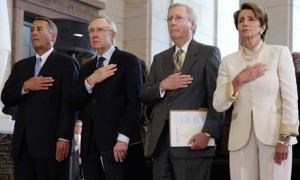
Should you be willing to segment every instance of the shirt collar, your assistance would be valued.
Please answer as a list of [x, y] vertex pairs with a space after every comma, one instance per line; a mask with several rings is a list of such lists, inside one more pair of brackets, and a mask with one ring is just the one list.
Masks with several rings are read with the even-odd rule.
[[41, 65], [43, 65], [49, 56], [54, 50], [53, 46], [52, 48], [51, 48], [42, 55], [40, 56], [37, 54], [36, 55], [36, 59], [38, 59], [40, 57], [42, 58]]
[[191, 37], [184, 45], [180, 48], [176, 46], [175, 51], [176, 52], [180, 49], [181, 49], [186, 53], [188, 49], [188, 47], [192, 39]]
[[113, 53], [114, 53], [115, 49], [115, 47], [113, 44], [105, 53], [101, 55], [99, 54], [97, 55], [97, 59], [101, 56], [105, 58], [106, 60], [110, 61], [111, 58]]

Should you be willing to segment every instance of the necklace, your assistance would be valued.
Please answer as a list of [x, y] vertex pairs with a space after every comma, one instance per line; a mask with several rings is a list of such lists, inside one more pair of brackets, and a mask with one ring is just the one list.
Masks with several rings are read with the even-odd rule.
[[265, 43], [264, 41], [256, 53], [252, 56], [250, 56], [250, 57], [244, 54], [244, 50], [242, 50], [242, 56], [244, 60], [249, 61], [250, 61], [256, 58], [260, 53], [263, 49], [265, 45]]

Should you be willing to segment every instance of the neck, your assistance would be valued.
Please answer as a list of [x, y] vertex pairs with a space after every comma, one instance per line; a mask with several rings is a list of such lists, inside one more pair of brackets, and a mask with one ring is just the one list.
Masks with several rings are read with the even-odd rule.
[[252, 38], [248, 38], [250, 39], [242, 39], [241, 41], [241, 45], [246, 48], [250, 50], [252, 50], [260, 43], [261, 39], [259, 38], [254, 38], [256, 39]]

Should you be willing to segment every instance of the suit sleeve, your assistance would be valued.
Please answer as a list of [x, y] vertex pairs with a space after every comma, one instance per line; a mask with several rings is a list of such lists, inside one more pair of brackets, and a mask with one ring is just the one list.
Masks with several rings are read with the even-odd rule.
[[124, 79], [125, 97], [124, 121], [120, 121], [118, 129], [119, 129], [119, 133], [121, 133], [129, 137], [132, 137], [132, 133], [137, 131], [133, 130], [136, 129], [138, 122], [140, 113], [141, 105], [138, 95], [139, 95], [142, 85], [142, 77], [140, 61], [136, 56], [128, 61], [127, 65]]
[[216, 82], [218, 71], [218, 70], [220, 63], [220, 52], [218, 48], [214, 47], [209, 55], [209, 56], [206, 63], [206, 83], [207, 99], [208, 111], [205, 124], [202, 131], [208, 133], [212, 136], [217, 138], [220, 136], [224, 119], [224, 113], [218, 113], [214, 108], [212, 104], [213, 100], [213, 95], [216, 88]]
[[18, 77], [20, 77], [21, 76], [17, 73], [23, 71], [18, 70], [18, 64], [15, 64], [12, 69], [11, 73], [3, 88], [1, 96], [1, 100], [5, 106], [9, 106], [10, 107], [18, 105], [21, 101], [23, 101], [27, 94], [23, 95], [21, 95], [21, 92], [24, 81]]
[[72, 142], [73, 133], [74, 129], [75, 121], [75, 112], [72, 107], [71, 104], [72, 92], [74, 88], [78, 75], [78, 67], [75, 62], [71, 62], [76, 60], [65, 61], [64, 71], [62, 75], [61, 100], [61, 104], [60, 117], [58, 129], [57, 133], [57, 137], [60, 138], [66, 139]]
[[157, 54], [154, 58], [152, 65], [151, 65], [149, 74], [146, 80], [146, 82], [142, 89], [140, 94], [140, 98], [143, 103], [148, 106], [150, 106], [154, 105], [162, 99], [160, 96], [160, 92], [159, 85], [160, 87], [160, 82], [161, 81], [157, 82], [157, 78], [156, 76], [157, 72], [156, 71], [161, 68], [159, 68], [155, 67], [157, 66]]

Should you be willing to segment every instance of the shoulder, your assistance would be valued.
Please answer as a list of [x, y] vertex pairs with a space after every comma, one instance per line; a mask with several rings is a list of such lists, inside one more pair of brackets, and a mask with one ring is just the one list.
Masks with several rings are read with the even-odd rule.
[[76, 59], [72, 57], [61, 53], [55, 50], [52, 52], [53, 57], [56, 59], [62, 60], [63, 61], [72, 62]]
[[[55, 49], [52, 54], [53, 55], [53, 59], [54, 59], [61, 64], [64, 64], [66, 66], [75, 66], [78, 70], [79, 68], [79, 64], [76, 59], [72, 57], [61, 53], [56, 51]], [[51, 56], [50, 54], [49, 58]]]
[[15, 62], [13, 66], [16, 67], [23, 66], [21, 67], [25, 66], [30, 63], [36, 60], [36, 57], [34, 56], [30, 57], [27, 58], [23, 59], [22, 59], [16, 62]]
[[154, 54], [154, 58], [156, 58], [169, 57], [171, 54], [172, 56], [175, 50], [175, 46], [173, 46], [161, 52], [156, 54], [155, 56]]
[[122, 57], [123, 58], [135, 60], [139, 60], [139, 58], [135, 55], [129, 52], [120, 50], [116, 48], [115, 52], [113, 53], [115, 54]]
[[266, 45], [265, 48], [267, 51], [276, 51], [274, 52], [288, 51], [289, 52], [290, 51], [288, 47], [281, 45]]
[[201, 51], [219, 51], [219, 48], [215, 46], [205, 44], [198, 42], [193, 39], [192, 39], [190, 43], [189, 48], [193, 48], [198, 50]]

